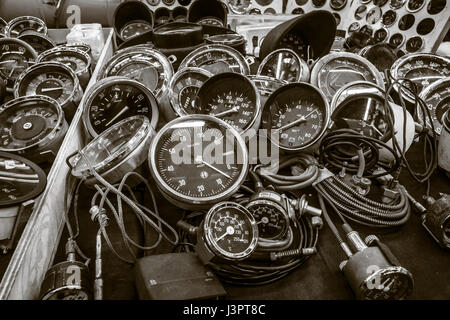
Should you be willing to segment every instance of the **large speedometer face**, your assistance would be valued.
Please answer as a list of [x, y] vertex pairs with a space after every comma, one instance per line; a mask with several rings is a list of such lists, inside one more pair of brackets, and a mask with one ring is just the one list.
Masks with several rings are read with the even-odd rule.
[[251, 128], [259, 126], [261, 110], [260, 105], [259, 93], [253, 82], [243, 75], [234, 73], [224, 73], [212, 77], [204, 83], [197, 94], [197, 99], [194, 107], [190, 109], [188, 113], [208, 114], [223, 120], [240, 132], [243, 132]]
[[215, 203], [230, 197], [235, 193], [245, 178], [248, 165], [248, 156], [244, 141], [234, 129], [223, 121], [210, 116], [202, 115], [192, 115], [175, 119], [162, 128], [152, 143], [149, 154], [150, 167], [152, 175], [162, 193], [171, 201], [183, 208], [202, 207], [208, 207]]
[[305, 83], [293, 83], [280, 88], [271, 95], [265, 104], [262, 116], [261, 128], [269, 131], [271, 141], [284, 150], [293, 151], [297, 151], [305, 149], [314, 144], [323, 134], [328, 124], [329, 118], [329, 106], [323, 94], [315, 87]]

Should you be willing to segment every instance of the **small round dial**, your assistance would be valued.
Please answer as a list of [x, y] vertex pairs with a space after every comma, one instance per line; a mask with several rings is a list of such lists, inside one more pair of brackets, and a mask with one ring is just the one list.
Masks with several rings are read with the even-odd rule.
[[382, 7], [390, 0], [373, 0], [373, 4], [380, 7]]
[[[360, 288], [361, 298], [365, 300], [395, 300], [402, 299], [410, 294], [413, 288], [413, 279], [411, 273], [401, 266], [396, 266], [394, 267], [388, 267], [382, 268], [372, 274], [361, 284]], [[376, 287], [373, 282], [380, 283]]]
[[225, 45], [215, 44], [210, 44], [198, 48], [186, 56], [179, 66], [179, 70], [188, 67], [198, 67], [207, 70], [213, 74], [217, 74], [227, 72], [233, 72], [245, 74], [249, 74], [249, 65], [243, 56], [236, 50]]
[[205, 240], [208, 246], [218, 257], [229, 260], [241, 260], [247, 258], [256, 248], [258, 236], [258, 231], [255, 220], [245, 207], [232, 202], [224, 202], [216, 205], [207, 213], [203, 226], [203, 231], [205, 236]]
[[387, 27], [388, 27], [392, 26], [395, 22], [397, 18], [397, 14], [396, 12], [392, 10], [389, 10], [385, 12], [382, 17], [382, 23]]
[[85, 100], [85, 108], [83, 112], [83, 121], [91, 136], [95, 137], [110, 127], [126, 118], [137, 115], [144, 115], [150, 120], [152, 127], [156, 129], [159, 117], [158, 110], [158, 104], [153, 94], [143, 85], [137, 81], [122, 77], [109, 77], [98, 82], [91, 88]]
[[327, 101], [323, 94], [315, 87], [306, 83], [293, 83], [282, 87], [276, 91], [270, 96], [265, 105], [263, 110], [261, 127], [269, 132], [271, 141], [282, 149], [290, 151], [300, 151], [308, 148], [318, 141], [325, 131], [329, 121], [329, 106]]
[[28, 16], [20, 16], [10, 21], [7, 26], [6, 31], [6, 35], [12, 38], [16, 38], [24, 34], [37, 33], [47, 34], [47, 28], [43, 20], [36, 17]]
[[223, 21], [215, 17], [204, 17], [196, 21], [197, 24], [204, 25], [208, 25], [220, 27], [224, 27], [224, 25]]
[[390, 4], [389, 4], [392, 9], [396, 10], [401, 8], [405, 4], [406, 0], [390, 0]]
[[423, 8], [426, 1], [424, 0], [408, 0], [407, 6], [407, 10], [411, 12], [416, 12]]
[[148, 32], [152, 30], [152, 27], [150, 23], [146, 21], [142, 20], [133, 20], [124, 25], [120, 31], [120, 35], [122, 39], [126, 41], [142, 34]]
[[22, 40], [7, 38], [2, 38], [0, 41], [0, 76], [5, 80], [8, 91], [12, 91], [15, 82], [22, 72], [35, 62], [37, 55], [36, 51], [28, 44]]
[[330, 101], [338, 89], [351, 82], [358, 81], [367, 81], [372, 82], [384, 88], [384, 82], [381, 73], [377, 70], [375, 66], [366, 59], [352, 53], [333, 53], [325, 56], [318, 61], [314, 67], [311, 74], [311, 82], [322, 90], [329, 101]]
[[177, 206], [185, 209], [210, 207], [214, 204], [230, 197], [236, 192], [246, 177], [248, 168], [248, 155], [244, 140], [235, 129], [222, 120], [206, 115], [191, 115], [175, 119], [162, 128], [152, 142], [149, 153], [149, 164], [151, 173], [159, 189], [166, 198]]
[[199, 88], [213, 75], [205, 69], [188, 67], [178, 71], [173, 77], [170, 83], [170, 87], [169, 96], [172, 108], [173, 108], [177, 115], [182, 116], [190, 113], [191, 109], [195, 109], [196, 98]]
[[256, 221], [258, 228], [259, 237], [266, 239], [278, 239], [286, 233], [288, 226], [289, 222], [288, 217], [284, 210], [277, 204], [271, 201], [260, 199], [255, 201], [251, 201], [246, 207], [254, 217]]
[[194, 108], [190, 108], [188, 113], [193, 114], [207, 114], [222, 119], [241, 133], [251, 128], [258, 128], [260, 121], [261, 111], [259, 93], [252, 81], [243, 75], [235, 73], [223, 73], [212, 77], [204, 83], [198, 92]]
[[307, 65], [293, 50], [287, 49], [279, 49], [266, 56], [258, 68], [257, 74], [270, 77], [289, 82], [296, 82], [303, 81], [305, 82], [309, 80], [309, 69]]
[[20, 39], [26, 42], [32, 46], [38, 54], [40, 54], [56, 46], [55, 42], [47, 36], [42, 34], [34, 33], [30, 34], [24, 34], [18, 37], [18, 39]]

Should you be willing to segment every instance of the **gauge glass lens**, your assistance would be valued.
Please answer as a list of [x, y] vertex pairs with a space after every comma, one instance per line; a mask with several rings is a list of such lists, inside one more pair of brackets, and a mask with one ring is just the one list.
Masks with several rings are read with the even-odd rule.
[[[362, 298], [368, 300], [397, 300], [408, 296], [412, 289], [413, 284], [411, 274], [405, 269], [401, 267], [387, 267], [389, 268], [380, 269], [367, 278], [361, 285], [361, 290]], [[373, 284], [376, 280], [380, 285], [375, 287]]]
[[247, 210], [248, 209], [255, 219], [258, 226], [258, 232], [260, 238], [269, 239], [275, 239], [279, 238], [284, 235], [287, 229], [288, 225], [288, 221], [286, 215], [282, 212], [280, 207], [272, 205], [270, 202], [263, 200], [257, 200], [259, 201], [252, 202], [247, 206]]
[[27, 44], [23, 40], [13, 39], [4, 38], [0, 40], [0, 76], [6, 80], [6, 85], [8, 88], [12, 88], [15, 82], [22, 72], [28, 68], [29, 66], [33, 64], [36, 57], [36, 52]]
[[35, 17], [25, 16], [23, 17], [19, 17], [14, 19], [9, 22], [8, 27], [8, 35], [13, 38], [16, 38], [24, 34], [37, 33], [47, 34], [47, 28], [45, 24], [42, 20]]
[[126, 41], [142, 34], [148, 32], [152, 30], [152, 27], [150, 23], [146, 21], [142, 20], [135, 20], [128, 23], [121, 29], [120, 34], [121, 38]]
[[[301, 35], [295, 32], [290, 32], [280, 40], [280, 47], [285, 48], [291, 49], [305, 61], [309, 61], [307, 60], [310, 59], [314, 58], [314, 52], [312, 52], [312, 48], [308, 45], [307, 44], [301, 36]], [[309, 50], [310, 52], [307, 51]]]
[[154, 59], [155, 60], [145, 60], [129, 61], [129, 63], [118, 64], [116, 69], [111, 70], [111, 75], [118, 76], [123, 76], [141, 82], [147, 86], [154, 94], [158, 96], [165, 82], [167, 82], [162, 64], [158, 60]]
[[277, 50], [266, 57], [259, 67], [258, 74], [282, 80], [289, 82], [295, 82], [299, 81], [302, 75], [302, 67], [299, 56], [290, 50], [285, 50]]
[[35, 34], [25, 34], [20, 36], [19, 39], [20, 39], [26, 42], [32, 46], [35, 51], [39, 54], [43, 53], [43, 52], [53, 48], [54, 46], [55, 48], [55, 43], [49, 38], [44, 35], [33, 33]]
[[375, 24], [376, 23], [381, 19], [382, 15], [382, 11], [380, 7], [374, 7], [367, 13], [366, 18], [367, 23], [371, 24]]
[[328, 122], [328, 105], [324, 97], [315, 87], [302, 83], [297, 83], [284, 86], [275, 92], [267, 101], [264, 107], [262, 118], [262, 129], [266, 129], [270, 134], [271, 140], [278, 135], [278, 144], [281, 148], [289, 150], [300, 150], [308, 147], [318, 140], [323, 133]]

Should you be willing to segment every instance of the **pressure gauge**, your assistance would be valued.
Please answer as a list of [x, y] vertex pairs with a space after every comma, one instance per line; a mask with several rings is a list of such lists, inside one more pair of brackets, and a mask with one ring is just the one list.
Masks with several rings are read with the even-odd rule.
[[112, 57], [101, 72], [100, 74], [100, 78], [104, 78], [114, 76], [118, 76], [130, 78], [142, 82], [159, 100], [165, 94], [169, 86], [169, 83], [173, 75], [173, 68], [170, 62], [165, 55], [156, 50], [142, 47], [139, 47], [121, 52]]
[[67, 121], [70, 122], [74, 115], [83, 95], [77, 76], [71, 68], [59, 62], [44, 62], [42, 63], [37, 63], [27, 69], [20, 75], [15, 84], [14, 89], [14, 94], [16, 98], [24, 96], [43, 95], [56, 100], [63, 110]]
[[36, 51], [28, 44], [22, 40], [9, 38], [2, 38], [0, 41], [0, 75], [5, 81], [8, 92], [12, 92], [14, 84], [21, 73], [31, 65], [33, 64], [37, 56]]
[[38, 54], [40, 54], [56, 46], [55, 42], [47, 36], [43, 34], [35, 33], [31, 33], [27, 34], [23, 34], [17, 38], [20, 39], [26, 42], [32, 46]]
[[[444, 116], [446, 111], [450, 109], [450, 77], [446, 77], [435, 82], [426, 88], [421, 92], [420, 97], [425, 103], [430, 112], [435, 132], [439, 136], [441, 133], [444, 121]], [[418, 107], [417, 114], [419, 119], [421, 123], [426, 125], [430, 129], [432, 128], [431, 124], [428, 118], [425, 123], [425, 118], [422, 110]]]
[[43, 20], [36, 17], [30, 16], [21, 16], [11, 20], [8, 24], [6, 28], [6, 35], [12, 38], [16, 38], [22, 35], [32, 33], [40, 33], [46, 35], [47, 33], [47, 27]]
[[[449, 58], [432, 54], [420, 53], [408, 54], [398, 59], [391, 67], [391, 74], [394, 79], [402, 80], [407, 79], [411, 81], [416, 85], [418, 94], [426, 87], [436, 81], [446, 77], [450, 76], [450, 60]], [[405, 99], [411, 103], [414, 103], [414, 95], [404, 88], [402, 91]], [[398, 85], [393, 88], [399, 93]], [[405, 86], [410, 87], [409, 83], [405, 81]]]
[[205, 45], [200, 47], [188, 54], [180, 64], [179, 69], [182, 69], [186, 67], [197, 67], [202, 68], [214, 74], [229, 72], [241, 73], [245, 75], [249, 74], [249, 65], [243, 56], [236, 50], [225, 45], [214, 44], [212, 45]]
[[0, 38], [3, 34], [3, 36], [6, 36], [6, 31], [7, 23], [4, 19], [0, 17]]
[[296, 151], [309, 150], [323, 135], [329, 123], [330, 113], [328, 101], [322, 92], [314, 86], [306, 83], [294, 83], [283, 86], [272, 94], [267, 101], [263, 110], [262, 117], [261, 128], [267, 130], [270, 135], [269, 137], [272, 143], [287, 151]]
[[77, 76], [80, 82], [81, 87], [85, 89], [91, 77], [91, 72], [92, 60], [90, 55], [82, 50], [78, 49], [74, 47], [64, 47], [60, 46], [46, 51], [38, 56], [37, 62], [60, 62], [71, 68]]
[[112, 184], [118, 182], [126, 173], [134, 170], [142, 164], [147, 157], [148, 149], [151, 139], [154, 135], [155, 131], [147, 117], [142, 115], [125, 118], [125, 119], [113, 125], [104, 131], [90, 142], [82, 149], [68, 159], [68, 163], [72, 167], [71, 174], [78, 178], [84, 178], [87, 185], [92, 185], [98, 182], [92, 172], [93, 169], [104, 179]]
[[152, 25], [148, 21], [142, 20], [132, 20], [124, 25], [120, 31], [120, 37], [125, 41], [126, 41], [142, 34], [148, 32], [152, 30]]
[[264, 106], [269, 96], [278, 89], [289, 83], [286, 81], [277, 79], [265, 76], [259, 75], [249, 75], [248, 78], [254, 83], [260, 94], [261, 106], [262, 107]]
[[248, 154], [244, 140], [234, 128], [222, 120], [208, 115], [190, 115], [173, 120], [161, 129], [153, 141], [148, 155], [150, 171], [155, 182], [162, 194], [171, 202], [179, 207], [190, 210], [210, 207], [216, 203], [230, 198], [239, 188], [246, 178], [248, 167]]
[[191, 112], [195, 107], [197, 93], [200, 88], [209, 78], [213, 76], [210, 72], [204, 69], [191, 67], [187, 67], [179, 70], [173, 77], [170, 83], [169, 96], [171, 107], [176, 115], [183, 116], [191, 113]]
[[308, 66], [293, 50], [282, 48], [284, 49], [279, 49], [266, 56], [259, 66], [257, 74], [266, 76], [289, 82], [308, 82], [310, 74]]
[[245, 76], [237, 73], [222, 73], [212, 77], [206, 81], [198, 91], [194, 106], [185, 111], [190, 114], [208, 114], [223, 120], [237, 130], [238, 132], [243, 133], [250, 129], [258, 129], [261, 117], [261, 109], [259, 93], [254, 83]]
[[91, 137], [95, 138], [104, 131], [113, 125], [126, 118], [137, 115], [145, 115], [150, 121], [150, 125], [156, 130], [159, 117], [158, 104], [155, 97], [148, 88], [138, 81], [122, 77], [110, 77], [101, 80], [92, 86], [85, 99], [83, 114], [83, 122]]
[[227, 0], [227, 4], [229, 8], [232, 13], [237, 14], [246, 14], [249, 12], [251, 5], [251, 0]]
[[45, 96], [36, 95], [36, 96], [23, 97], [9, 101], [0, 107], [0, 129], [2, 133], [0, 137], [0, 151], [9, 152], [19, 154], [37, 163], [41, 163], [56, 155], [68, 128], [67, 123], [64, 118], [64, 114], [58, 103], [52, 98]]
[[255, 251], [258, 241], [258, 229], [254, 218], [245, 207], [233, 202], [222, 202], [211, 208], [205, 217], [201, 230], [198, 237], [200, 244], [215, 255], [216, 258], [231, 261], [239, 261], [247, 258]]
[[348, 83], [356, 81], [367, 81], [372, 82], [384, 88], [384, 81], [381, 74], [372, 63], [356, 54], [344, 52], [340, 53], [332, 53], [323, 57], [315, 64], [311, 73], [311, 83], [323, 91], [328, 100], [331, 101], [331, 100], [338, 89]]

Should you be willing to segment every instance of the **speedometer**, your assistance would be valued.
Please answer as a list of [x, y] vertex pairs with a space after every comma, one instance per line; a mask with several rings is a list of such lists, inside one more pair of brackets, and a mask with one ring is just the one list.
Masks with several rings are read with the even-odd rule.
[[30, 16], [21, 16], [13, 19], [9, 22], [6, 28], [6, 35], [9, 37], [16, 38], [24, 34], [37, 33], [47, 34], [47, 27], [44, 22], [44, 21], [36, 17]]
[[29, 34], [24, 34], [18, 37], [18, 39], [20, 39], [26, 42], [32, 46], [38, 54], [40, 54], [47, 50], [48, 50], [56, 46], [55, 42], [52, 39], [45, 35], [37, 33], [33, 33]]

